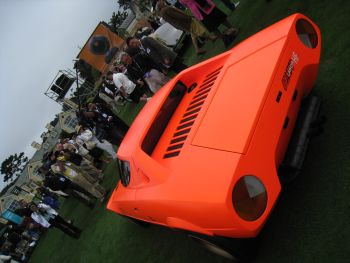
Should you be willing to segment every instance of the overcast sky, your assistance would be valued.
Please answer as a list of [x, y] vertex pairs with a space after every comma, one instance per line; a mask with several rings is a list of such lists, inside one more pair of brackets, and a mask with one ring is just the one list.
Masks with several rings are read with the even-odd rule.
[[[45, 125], [54, 119], [56, 113], [60, 112], [61, 106], [43, 94], [47, 89], [60, 69], [73, 68], [72, 59], [76, 57], [79, 52], [78, 46], [82, 47], [100, 20], [108, 22], [112, 14], [117, 8], [117, 0], [0, 0], [0, 96], [0, 118], [1, 122], [0, 135], [0, 165], [10, 154], [25, 152], [30, 158], [34, 152], [30, 145], [33, 140], [41, 142], [40, 135], [45, 129]], [[2, 176], [0, 182], [0, 190], [4, 186]]]

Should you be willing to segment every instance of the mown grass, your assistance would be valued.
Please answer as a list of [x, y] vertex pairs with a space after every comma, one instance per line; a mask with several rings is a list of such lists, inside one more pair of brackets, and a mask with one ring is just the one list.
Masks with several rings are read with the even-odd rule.
[[[350, 1], [318, 1], [314, 0], [302, 1], [273, 0], [269, 2], [261, 0], [242, 0], [237, 10], [230, 15], [230, 20], [241, 29], [235, 44], [267, 26], [293, 13], [298, 12], [306, 14], [320, 27], [322, 34], [322, 51], [320, 68], [315, 92], [323, 98], [323, 112], [327, 117], [324, 134], [314, 139], [311, 144], [301, 176], [283, 190], [279, 201], [269, 221], [263, 230], [260, 248], [255, 262], [349, 262], [348, 254], [350, 245], [350, 196], [350, 167], [349, 163], [350, 155], [350, 87], [348, 79], [350, 52]], [[106, 210], [103, 205], [97, 204], [93, 210], [89, 210], [73, 200], [67, 200], [62, 206], [61, 212], [64, 216], [76, 219], [76, 224], [85, 229], [79, 241], [71, 239], [56, 230], [51, 230], [44, 235], [34, 253], [30, 262], [159, 262], [229, 262], [204, 250], [180, 233], [156, 226], [146, 229], [142, 229], [113, 213]], [[192, 47], [188, 48], [184, 54], [187, 63], [192, 64], [210, 57], [225, 50], [221, 42], [205, 44], [207, 53], [199, 57], [195, 55]], [[105, 186], [113, 188], [117, 181], [116, 167], [114, 163], [106, 168]], [[122, 113], [129, 123], [134, 118], [139, 108], [133, 106], [130, 110]]]

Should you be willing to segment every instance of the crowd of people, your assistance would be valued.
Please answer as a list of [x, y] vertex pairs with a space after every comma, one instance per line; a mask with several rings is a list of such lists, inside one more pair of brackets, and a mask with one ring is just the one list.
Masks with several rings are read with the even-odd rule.
[[[238, 34], [239, 29], [233, 26], [227, 18], [227, 15], [222, 11], [210, 0], [181, 0], [177, 1], [165, 0], [154, 0], [153, 5], [159, 16], [174, 27], [189, 33], [191, 36], [192, 41], [197, 54], [204, 54], [206, 50], [200, 49], [199, 44], [200, 39], [216, 41], [219, 37], [227, 48], [229, 46]], [[232, 3], [228, 0], [222, 0], [223, 4], [227, 6], [231, 11], [235, 10], [239, 3]], [[226, 27], [226, 31], [222, 33], [219, 29], [220, 24]], [[192, 15], [190, 15], [183, 11], [184, 7], [188, 8]]]
[[108, 163], [116, 158], [116, 152], [113, 145], [118, 146], [128, 130], [128, 125], [113, 112], [106, 103], [100, 103], [90, 103], [76, 113], [79, 121], [75, 132], [67, 137], [58, 140], [53, 150], [45, 154], [41, 166], [38, 171], [43, 177], [42, 185], [37, 190], [36, 196], [30, 204], [23, 200], [19, 201], [20, 208], [16, 209], [13, 213], [22, 218], [20, 225], [13, 224], [10, 238], [7, 238], [0, 254], [4, 260], [10, 259], [25, 263], [27, 258], [24, 252], [18, 253], [18, 244], [24, 240], [28, 246], [35, 243], [41, 233], [47, 229], [55, 228], [75, 239], [79, 238], [82, 230], [73, 224], [73, 220], [66, 219], [59, 214], [60, 202], [61, 198], [74, 198], [90, 209], [94, 208], [96, 202], [105, 203], [110, 191], [101, 185], [104, 175], [102, 169], [103, 163]]
[[[44, 156], [43, 163], [38, 172], [44, 177], [42, 185], [38, 190], [38, 197], [35, 202], [29, 203], [21, 200], [19, 209], [14, 212], [25, 220], [19, 225], [13, 225], [11, 229], [13, 238], [12, 243], [2, 250], [0, 262], [15, 259], [19, 261], [25, 261], [21, 255], [16, 256], [10, 252], [20, 240], [24, 239], [31, 243], [36, 241], [39, 233], [46, 229], [55, 228], [75, 239], [79, 238], [82, 230], [73, 224], [72, 220], [65, 219], [59, 214], [60, 198], [75, 198], [84, 205], [92, 209], [96, 202], [105, 202], [109, 192], [101, 183], [104, 177], [101, 165], [116, 158], [116, 152], [113, 145], [119, 146], [129, 127], [126, 123], [115, 114], [113, 109], [116, 104], [147, 102], [161, 87], [169, 81], [169, 72], [177, 73], [187, 68], [182, 59], [178, 54], [150, 35], [160, 24], [160, 18], [177, 28], [190, 34], [197, 54], [206, 52], [199, 47], [201, 42], [207, 39], [214, 41], [219, 38], [223, 41], [226, 47], [230, 45], [238, 33], [238, 29], [232, 26], [223, 12], [210, 0], [156, 0], [152, 3], [157, 16], [153, 16], [148, 20], [153, 28], [149, 29], [139, 29], [135, 35], [126, 39], [126, 49], [119, 53], [112, 65], [112, 69], [105, 74], [99, 97], [104, 99], [97, 103], [89, 103], [76, 113], [79, 122], [74, 133], [65, 138], [61, 138], [52, 150]], [[222, 0], [223, 4], [232, 11], [238, 6], [227, 0]], [[222, 32], [217, 29], [221, 25], [226, 26], [226, 31]], [[187, 7], [192, 14], [184, 12]]]
[[[156, 93], [159, 89], [167, 83], [170, 79], [168, 75], [170, 71], [177, 73], [187, 68], [182, 59], [178, 54], [150, 34], [161, 24], [161, 20], [170, 24], [176, 28], [184, 31], [190, 34], [196, 53], [201, 55], [206, 51], [200, 47], [207, 39], [214, 41], [221, 38], [226, 48], [230, 45], [237, 35], [239, 30], [230, 23], [226, 14], [222, 11], [210, 0], [155, 0], [151, 3], [154, 9], [154, 15], [148, 20], [152, 28], [140, 28], [134, 35], [126, 39], [126, 46], [125, 50], [119, 53], [117, 58], [113, 64], [112, 70], [108, 71], [104, 78], [104, 82], [100, 93], [102, 98], [112, 106], [120, 103], [120, 98], [134, 103], [145, 102], [149, 101], [152, 94]], [[231, 11], [235, 10], [239, 3], [232, 3], [228, 0], [222, 0], [223, 4]], [[226, 29], [223, 33], [219, 29], [219, 25], [223, 25]], [[187, 7], [192, 15], [184, 11]]]

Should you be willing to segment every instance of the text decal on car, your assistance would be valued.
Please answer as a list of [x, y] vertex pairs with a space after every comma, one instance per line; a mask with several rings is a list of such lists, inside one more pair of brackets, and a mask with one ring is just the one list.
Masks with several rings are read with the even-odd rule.
[[287, 90], [289, 85], [290, 79], [293, 73], [295, 66], [298, 62], [299, 60], [299, 56], [294, 52], [293, 52], [291, 57], [289, 61], [288, 62], [287, 66], [283, 75], [282, 82], [284, 89]]

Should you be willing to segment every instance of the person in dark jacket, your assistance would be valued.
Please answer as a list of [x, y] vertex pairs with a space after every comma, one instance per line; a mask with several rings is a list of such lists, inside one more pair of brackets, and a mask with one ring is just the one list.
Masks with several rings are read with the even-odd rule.
[[81, 110], [77, 113], [80, 123], [83, 127], [87, 128], [92, 131], [95, 131], [96, 137], [100, 140], [105, 139], [115, 145], [119, 145], [127, 132], [129, 127], [124, 121], [110, 111], [108, 111], [99, 104], [91, 103], [93, 104], [89, 104], [88, 109]]
[[31, 211], [27, 202], [23, 199], [19, 201], [19, 203], [20, 207], [14, 211], [15, 213], [16, 214], [22, 217], [30, 217], [31, 213]]
[[127, 70], [125, 74], [132, 82], [137, 83], [141, 82], [146, 83], [148, 88], [152, 93], [156, 93], [166, 82], [170, 79], [164, 75], [161, 71], [162, 71], [161, 67], [154, 62], [154, 61], [150, 59], [148, 55], [144, 53], [138, 53], [132, 57], [128, 54], [124, 52], [119, 54], [118, 61], [119, 64], [123, 64]]
[[123, 139], [129, 128], [129, 126], [120, 118], [111, 111], [106, 105], [99, 103], [88, 103], [88, 112], [93, 113], [94, 117], [93, 118], [97, 129], [99, 127], [106, 130], [106, 139], [114, 144], [119, 145], [122, 139]]
[[126, 53], [121, 53], [118, 60], [118, 63], [124, 64], [127, 70], [127, 75], [129, 79], [135, 83], [140, 80], [143, 81], [146, 73], [151, 71], [153, 69], [160, 71], [162, 70], [160, 66], [153, 62], [146, 54], [138, 53], [136, 54], [132, 57]]
[[91, 208], [95, 207], [94, 206], [93, 199], [94, 201], [95, 197], [78, 185], [71, 182], [68, 178], [64, 176], [59, 174], [55, 174], [48, 170], [45, 174], [45, 178], [43, 182], [44, 186], [48, 188], [53, 191], [61, 191], [65, 193], [70, 194], [85, 205]]
[[187, 68], [187, 67], [182, 61], [180, 57], [173, 51], [159, 42], [155, 39], [151, 37], [143, 37], [142, 39], [138, 39], [133, 37], [127, 37], [126, 42], [128, 48], [125, 52], [133, 54], [143, 53], [147, 54], [150, 59], [161, 68], [165, 74], [170, 69], [178, 73], [183, 70]]

